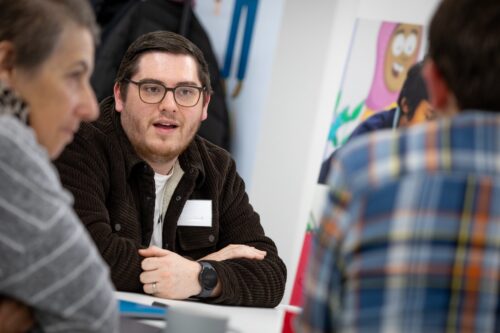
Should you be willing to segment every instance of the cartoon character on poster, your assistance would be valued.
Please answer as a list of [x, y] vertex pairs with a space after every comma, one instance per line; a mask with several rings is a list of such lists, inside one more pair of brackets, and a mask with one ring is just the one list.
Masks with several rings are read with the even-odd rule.
[[[352, 73], [347, 72], [343, 80], [342, 87], [339, 93], [335, 107], [335, 117], [330, 129], [328, 140], [328, 146], [325, 152], [325, 159], [329, 156], [331, 152], [343, 144], [357, 124], [377, 112], [389, 109], [395, 106], [399, 92], [406, 77], [408, 69], [417, 62], [420, 54], [423, 32], [422, 26], [413, 24], [386, 22], [382, 22], [378, 31], [376, 47], [374, 69], [370, 87], [368, 93], [364, 99], [356, 101], [352, 100], [342, 101], [346, 80], [360, 82], [368, 77], [348, 77]], [[371, 54], [365, 50], [364, 59]], [[349, 68], [356, 64], [347, 64]], [[358, 45], [363, 42], [358, 40]]]
[[387, 23], [382, 23], [378, 38], [376, 68], [369, 94], [365, 102], [365, 108], [361, 119], [365, 119], [375, 112], [384, 110], [394, 106], [408, 71], [411, 66], [416, 63], [420, 48], [422, 36], [422, 27], [418, 25]]

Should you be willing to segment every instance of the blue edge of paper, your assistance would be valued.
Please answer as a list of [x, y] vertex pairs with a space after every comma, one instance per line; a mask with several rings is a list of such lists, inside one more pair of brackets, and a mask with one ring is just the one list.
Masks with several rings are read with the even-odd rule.
[[167, 306], [159, 306], [149, 305], [123, 300], [119, 300], [119, 309], [120, 315], [126, 317], [130, 317], [144, 319], [165, 319], [167, 311]]

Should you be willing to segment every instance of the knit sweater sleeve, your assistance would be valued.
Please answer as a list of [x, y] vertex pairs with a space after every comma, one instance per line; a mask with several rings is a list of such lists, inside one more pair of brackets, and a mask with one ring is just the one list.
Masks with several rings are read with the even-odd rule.
[[0, 119], [0, 182], [2, 186], [0, 193], [0, 294], [16, 299], [33, 308], [37, 324], [45, 332], [117, 332], [118, 318], [116, 304], [108, 269], [100, 257], [87, 233], [78, 220], [71, 207], [72, 201], [71, 197], [61, 186], [56, 172], [48, 159], [47, 153], [39, 147], [31, 131], [14, 118], [3, 115]]
[[217, 160], [219, 170], [226, 170], [220, 203], [220, 225], [219, 244], [221, 248], [230, 244], [245, 244], [267, 252], [265, 260], [237, 259], [228, 260], [217, 262], [211, 261], [218, 274], [222, 287], [222, 294], [215, 299], [209, 300], [214, 303], [264, 307], [273, 307], [279, 304], [283, 296], [286, 279], [286, 267], [278, 255], [278, 251], [274, 243], [265, 233], [260, 223], [260, 217], [253, 209], [246, 192], [244, 182], [238, 174], [233, 160], [230, 158], [226, 160]]

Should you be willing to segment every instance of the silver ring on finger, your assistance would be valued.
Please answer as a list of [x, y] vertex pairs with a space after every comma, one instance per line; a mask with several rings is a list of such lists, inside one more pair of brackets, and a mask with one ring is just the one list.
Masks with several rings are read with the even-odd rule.
[[155, 294], [157, 290], [157, 282], [153, 282], [152, 285], [152, 294]]

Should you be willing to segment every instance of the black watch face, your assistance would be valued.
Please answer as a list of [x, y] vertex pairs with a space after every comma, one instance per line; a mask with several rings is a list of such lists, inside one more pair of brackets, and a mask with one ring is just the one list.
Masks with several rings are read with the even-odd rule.
[[213, 269], [208, 268], [204, 268], [202, 275], [202, 281], [204, 289], [210, 289], [208, 290], [214, 289], [217, 283], [217, 274], [215, 270]]

